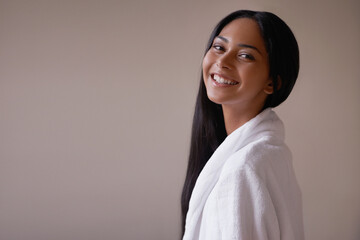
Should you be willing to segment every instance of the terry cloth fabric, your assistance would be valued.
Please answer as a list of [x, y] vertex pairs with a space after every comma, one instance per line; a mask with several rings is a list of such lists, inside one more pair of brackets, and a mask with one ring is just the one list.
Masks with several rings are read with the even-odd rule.
[[297, 183], [293, 169], [291, 153], [284, 142], [284, 129], [283, 124], [274, 111], [268, 108], [230, 134], [216, 150], [206, 164], [199, 176], [193, 190], [186, 219], [185, 232], [183, 240], [304, 240], [301, 192]]

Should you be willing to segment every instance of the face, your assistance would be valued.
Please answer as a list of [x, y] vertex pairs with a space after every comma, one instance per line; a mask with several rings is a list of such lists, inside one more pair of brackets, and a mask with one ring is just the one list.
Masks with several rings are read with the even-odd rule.
[[267, 96], [272, 93], [272, 82], [269, 76], [269, 69], [268, 56], [262, 36], [258, 25], [254, 20], [247, 18], [240, 18], [231, 22], [223, 28], [219, 35], [215, 38], [211, 47], [206, 54], [203, 60], [203, 75], [208, 97], [212, 101], [223, 106], [231, 106], [240, 109], [258, 109], [260, 110], [263, 106]]

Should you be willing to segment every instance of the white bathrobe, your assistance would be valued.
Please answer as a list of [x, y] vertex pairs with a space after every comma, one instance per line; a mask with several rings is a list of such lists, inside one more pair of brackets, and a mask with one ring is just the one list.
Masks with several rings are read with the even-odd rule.
[[198, 178], [191, 197], [188, 210], [183, 240], [300, 240], [304, 240], [301, 193], [294, 174], [291, 154], [284, 142], [284, 126], [274, 111], [268, 108], [230, 134], [216, 150], [203, 169]]

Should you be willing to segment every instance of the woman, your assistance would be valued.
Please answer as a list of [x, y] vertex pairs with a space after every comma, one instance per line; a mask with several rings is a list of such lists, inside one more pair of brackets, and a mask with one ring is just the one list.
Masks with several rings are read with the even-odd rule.
[[183, 240], [198, 239], [214, 240], [227, 239], [255, 239], [303, 239], [303, 228], [301, 194], [294, 173], [291, 161], [291, 154], [284, 142], [284, 131], [282, 122], [271, 109], [284, 101], [290, 93], [298, 76], [299, 64], [299, 54], [297, 42], [289, 27], [273, 13], [242, 10], [230, 14], [218, 23], [210, 37], [202, 65], [202, 73], [193, 122], [191, 144], [187, 173], [182, 195]]

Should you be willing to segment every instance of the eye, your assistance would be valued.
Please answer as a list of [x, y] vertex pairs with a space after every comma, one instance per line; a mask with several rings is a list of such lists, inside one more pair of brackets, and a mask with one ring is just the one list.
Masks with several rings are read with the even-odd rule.
[[218, 51], [225, 51], [225, 49], [222, 45], [218, 44], [213, 44], [212, 48]]
[[245, 53], [241, 53], [237, 56], [241, 59], [248, 60], [255, 60], [255, 58], [250, 54]]

